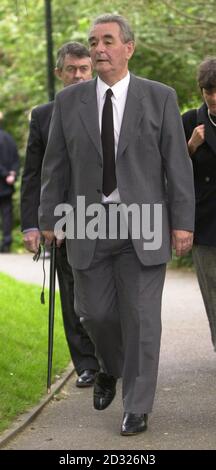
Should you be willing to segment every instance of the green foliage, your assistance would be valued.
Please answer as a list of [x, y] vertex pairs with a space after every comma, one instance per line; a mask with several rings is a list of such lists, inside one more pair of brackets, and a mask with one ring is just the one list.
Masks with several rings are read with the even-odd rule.
[[187, 255], [178, 257], [176, 255], [174, 251], [173, 253], [172, 260], [169, 264], [169, 267], [174, 268], [187, 268], [191, 270], [193, 269], [193, 263], [192, 256], [192, 252], [190, 251]]
[[[25, 411], [37, 402], [46, 393], [47, 361], [47, 333], [48, 329], [47, 324], [48, 317], [47, 308], [47, 303], [45, 306], [40, 304], [40, 288], [35, 286], [16, 281], [7, 275], [0, 273], [1, 294], [0, 301], [0, 309], [1, 313], [0, 320], [0, 375], [1, 379], [0, 396], [0, 431], [6, 428], [17, 415]], [[64, 334], [60, 309], [59, 293], [57, 295], [56, 304], [54, 338], [54, 348], [52, 378], [61, 372], [69, 363], [70, 357]], [[46, 292], [46, 298], [48, 298], [48, 292]]]
[[21, 233], [19, 224], [13, 228], [12, 237], [13, 240], [11, 250], [11, 252], [18, 253], [22, 253], [26, 252], [25, 247], [24, 249], [23, 238], [22, 233]]
[[[53, 20], [53, 39], [55, 50], [63, 43], [70, 40], [79, 40], [86, 43], [88, 29], [93, 18], [102, 12], [113, 12], [123, 14], [128, 17], [136, 33], [137, 45], [135, 56], [131, 63], [131, 70], [140, 75], [168, 83], [176, 88], [179, 98], [180, 105], [190, 106], [192, 100], [198, 101], [199, 97], [198, 91], [196, 86], [195, 73], [198, 62], [206, 55], [215, 53], [214, 39], [216, 31], [216, 21], [215, 0], [209, 0], [207, 4], [193, 0], [189, 1], [177, 0], [173, 1], [134, 0], [133, 3], [122, 0], [105, 1], [85, 0], [66, 0], [60, 1], [52, 0]], [[46, 43], [44, 9], [44, 0], [1, 0], [0, 11], [0, 56], [1, 60], [0, 71], [0, 95], [1, 109], [6, 115], [5, 126], [12, 133], [18, 142], [22, 155], [24, 152], [28, 127], [28, 115], [33, 106], [47, 101], [46, 82]]]
[[[136, 34], [136, 51], [129, 68], [138, 75], [163, 82], [172, 86], [176, 89], [181, 109], [187, 109], [200, 103], [200, 97], [196, 82], [196, 69], [199, 62], [207, 55], [215, 55], [216, 17], [215, 0], [202, 1], [192, 0], [134, 0], [130, 2], [124, 0], [102, 1], [90, 0], [61, 0], [52, 0], [53, 26], [53, 39], [55, 52], [65, 42], [72, 40], [79, 40], [86, 43], [88, 29], [93, 19], [99, 14], [107, 12], [124, 14], [129, 20]], [[28, 131], [28, 116], [33, 106], [47, 102], [46, 40], [44, 12], [44, 0], [1, 0], [0, 11], [0, 108], [5, 113], [5, 129], [9, 131], [17, 141], [23, 162]]]

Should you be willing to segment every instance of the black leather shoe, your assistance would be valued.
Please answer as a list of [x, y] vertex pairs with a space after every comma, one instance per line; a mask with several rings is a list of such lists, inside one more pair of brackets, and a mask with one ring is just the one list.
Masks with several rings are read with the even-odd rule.
[[79, 376], [76, 381], [76, 386], [80, 388], [89, 387], [94, 385], [96, 374], [97, 372], [94, 370], [88, 369], [84, 369]]
[[146, 414], [145, 414], [124, 413], [122, 425], [121, 430], [121, 435], [134, 435], [143, 432], [147, 430], [148, 415]]
[[116, 379], [112, 376], [106, 374], [102, 372], [99, 372], [96, 377], [95, 381], [93, 399], [94, 408], [98, 410], [103, 410], [107, 408], [110, 404], [114, 398], [116, 393], [116, 385], [117, 379]]

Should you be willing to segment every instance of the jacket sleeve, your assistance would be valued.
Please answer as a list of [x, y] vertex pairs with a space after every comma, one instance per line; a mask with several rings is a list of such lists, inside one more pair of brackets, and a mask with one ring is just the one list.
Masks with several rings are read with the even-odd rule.
[[[15, 171], [16, 175], [17, 176], [19, 169], [19, 156], [16, 144], [14, 140], [8, 133], [4, 133], [3, 139], [0, 142], [0, 155], [4, 156], [5, 154], [5, 158], [2, 158], [0, 162], [0, 176], [5, 179], [10, 173], [10, 171]], [[7, 162], [4, 166], [3, 162]]]
[[193, 172], [191, 160], [189, 156], [181, 117], [179, 111], [175, 91], [171, 89], [168, 94], [164, 108], [163, 122], [161, 136], [161, 148], [164, 166], [167, 182], [168, 197], [170, 210], [171, 226], [174, 229], [194, 231], [195, 205], [194, 187], [193, 176]]
[[57, 95], [54, 106], [54, 108], [50, 125], [48, 142], [42, 166], [41, 185], [41, 197], [39, 211], [39, 225], [41, 230], [49, 230], [53, 231], [56, 223], [59, 217], [54, 216], [54, 212], [57, 205], [65, 202], [65, 193], [68, 189], [69, 159], [62, 125], [60, 101], [58, 95]]
[[0, 163], [0, 177], [4, 179], [6, 178], [9, 173], [9, 171], [4, 164], [4, 160], [3, 156], [5, 151], [5, 148], [4, 143], [2, 139], [0, 139], [0, 158], [1, 156]]
[[41, 176], [41, 171], [42, 163], [45, 151], [45, 147], [43, 141], [39, 121], [36, 110], [32, 111], [30, 124], [29, 135], [27, 143], [26, 156], [21, 186], [21, 226], [22, 230], [34, 227], [38, 227], [38, 209], [40, 202]]
[[[5, 168], [3, 164], [0, 163], [0, 177], [4, 179], [8, 176], [9, 172], [8, 169]], [[0, 148], [0, 153], [1, 151], [1, 146]]]
[[18, 152], [16, 144], [12, 138], [10, 136], [12, 152], [11, 164], [10, 171], [14, 171], [16, 173], [16, 177], [17, 177], [19, 173], [20, 161]]

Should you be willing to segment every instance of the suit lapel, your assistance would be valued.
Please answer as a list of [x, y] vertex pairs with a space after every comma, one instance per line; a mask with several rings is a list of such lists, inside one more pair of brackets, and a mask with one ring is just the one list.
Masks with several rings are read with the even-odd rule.
[[[145, 97], [143, 90], [139, 86], [139, 81], [135, 76], [131, 74], [127, 97], [125, 107], [122, 123], [119, 139], [117, 155], [117, 159], [121, 156], [127, 147], [135, 131], [138, 127], [143, 114], [143, 107], [142, 102]], [[102, 159], [103, 157], [102, 146], [99, 125], [97, 101], [96, 88], [96, 79], [89, 82], [85, 92], [81, 99], [81, 105], [79, 109], [80, 116], [85, 127], [90, 137]]]
[[215, 132], [209, 120], [207, 112], [207, 108], [205, 104], [203, 104], [198, 110], [197, 117], [197, 121], [198, 125], [200, 124], [204, 124], [205, 126], [205, 139], [207, 143], [215, 155], [216, 153], [216, 147], [215, 143], [216, 141]]
[[139, 85], [139, 81], [135, 76], [131, 74], [127, 97], [125, 107], [122, 123], [119, 139], [117, 157], [118, 158], [123, 154], [129, 143], [136, 129], [138, 129], [143, 113], [143, 109], [142, 102], [145, 97], [143, 90], [140, 90]]
[[97, 105], [96, 84], [96, 79], [88, 82], [85, 94], [81, 97], [81, 105], [79, 111], [82, 121], [88, 133], [90, 138], [94, 144], [102, 159], [102, 146], [99, 126], [98, 109]]

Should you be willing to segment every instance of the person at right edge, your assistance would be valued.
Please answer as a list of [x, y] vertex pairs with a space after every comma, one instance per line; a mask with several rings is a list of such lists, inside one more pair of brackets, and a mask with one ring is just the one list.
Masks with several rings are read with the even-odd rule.
[[201, 94], [204, 102], [199, 109], [192, 109], [183, 114], [182, 118], [190, 156], [193, 164], [196, 203], [194, 244], [192, 251], [193, 260], [210, 327], [212, 343], [216, 352], [216, 57], [211, 58], [207, 58], [199, 65], [197, 79]]

